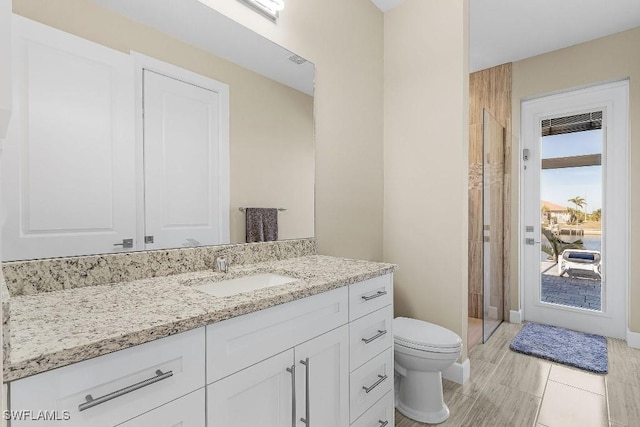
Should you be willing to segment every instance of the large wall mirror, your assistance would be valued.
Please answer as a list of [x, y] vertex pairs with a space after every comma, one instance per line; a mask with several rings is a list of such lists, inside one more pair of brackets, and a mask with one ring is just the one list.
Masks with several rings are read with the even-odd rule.
[[195, 0], [69, 0], [62, 3], [45, 0], [14, 0], [14, 85], [14, 112], [2, 158], [2, 196], [6, 217], [3, 228], [3, 261], [246, 242], [244, 207], [278, 208], [278, 240], [314, 237], [314, 178], [315, 174], [313, 104], [314, 65]]

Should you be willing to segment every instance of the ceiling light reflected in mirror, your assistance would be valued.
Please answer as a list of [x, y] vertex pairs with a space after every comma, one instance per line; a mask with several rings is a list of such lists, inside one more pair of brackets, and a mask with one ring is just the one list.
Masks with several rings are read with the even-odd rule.
[[279, 16], [279, 12], [284, 9], [284, 0], [238, 0], [242, 3], [250, 7], [263, 15], [272, 21], [276, 22]]

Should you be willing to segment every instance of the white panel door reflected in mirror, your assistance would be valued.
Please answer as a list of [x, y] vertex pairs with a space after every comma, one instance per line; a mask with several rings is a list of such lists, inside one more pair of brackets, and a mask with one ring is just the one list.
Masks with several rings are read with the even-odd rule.
[[[14, 82], [15, 128], [24, 133], [26, 122], [41, 129], [39, 144], [30, 144], [29, 139], [8, 140], [2, 161], [3, 204], [8, 213], [3, 229], [3, 261], [122, 252], [129, 251], [226, 243], [243, 243], [245, 239], [245, 216], [237, 207], [287, 207], [279, 216], [279, 240], [314, 237], [314, 188], [315, 166], [313, 110], [313, 64], [253, 32], [195, 0], [122, 1], [118, 0], [81, 0], [72, 4], [84, 21], [81, 29], [70, 20], [68, 12], [44, 0], [38, 0], [38, 7], [17, 0], [13, 2], [14, 20], [27, 18], [37, 25], [113, 53], [129, 63], [111, 72], [112, 86], [90, 89], [77, 87], [64, 94], [60, 84], [57, 99], [41, 88], [28, 92], [18, 78]], [[229, 86], [228, 205], [218, 218], [194, 221], [199, 224], [221, 222], [218, 240], [187, 234], [160, 244], [159, 236], [145, 214], [145, 194], [140, 131], [135, 126], [138, 112], [134, 94], [134, 56], [139, 53]], [[174, 181], [173, 199], [183, 198], [181, 218], [169, 221], [175, 225], [202, 210], [204, 205], [186, 207], [187, 199], [202, 201], [193, 193], [181, 193]], [[43, 115], [28, 117], [34, 111], [20, 107], [28, 96], [43, 98], [44, 94], [53, 107], [40, 109]], [[58, 73], [74, 86], [88, 80], [82, 74], [84, 67], [70, 66]], [[64, 101], [73, 100], [73, 90], [105, 108], [101, 114], [89, 104], [64, 106]], [[28, 224], [62, 218], [64, 222], [36, 230]], [[28, 174], [41, 176], [38, 180], [46, 189], [28, 185]], [[46, 125], [56, 113], [61, 117], [59, 129]], [[209, 183], [187, 184], [192, 189], [216, 185], [214, 177]], [[190, 168], [189, 181], [206, 172]], [[114, 132], [110, 135], [99, 127], [100, 120], [112, 122], [105, 127]], [[100, 137], [105, 141], [99, 150], [89, 144]], [[72, 45], [65, 41], [59, 50], [63, 52]], [[52, 42], [55, 37], [44, 35], [44, 42]], [[221, 210], [209, 205], [210, 215]], [[144, 243], [152, 235], [154, 244]], [[128, 150], [125, 158], [117, 151]], [[30, 131], [29, 138], [39, 135]], [[46, 71], [33, 69], [39, 75]], [[25, 73], [15, 71], [14, 77]]]

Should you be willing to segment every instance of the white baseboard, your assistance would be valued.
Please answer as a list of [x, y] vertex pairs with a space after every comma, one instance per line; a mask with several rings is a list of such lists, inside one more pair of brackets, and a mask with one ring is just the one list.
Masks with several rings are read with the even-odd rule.
[[470, 360], [467, 358], [464, 362], [460, 363], [456, 362], [450, 367], [446, 370], [442, 372], [442, 377], [449, 380], [459, 384], [465, 384], [470, 378]]
[[516, 310], [511, 310], [510, 313], [510, 320], [509, 318], [510, 323], [514, 323], [518, 324], [522, 323], [522, 311], [520, 310], [514, 311]]
[[633, 348], [640, 349], [640, 333], [634, 332], [627, 330], [627, 344], [628, 346]]

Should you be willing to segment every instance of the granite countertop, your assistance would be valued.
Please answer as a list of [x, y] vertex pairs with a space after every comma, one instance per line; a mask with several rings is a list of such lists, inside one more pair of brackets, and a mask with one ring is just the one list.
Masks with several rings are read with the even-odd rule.
[[[234, 266], [225, 274], [208, 270], [106, 285], [93, 286], [12, 297], [10, 303], [11, 316], [10, 333], [11, 351], [8, 363], [4, 365], [3, 381], [8, 382], [185, 331], [334, 289], [395, 271], [396, 265], [390, 264], [314, 255], [297, 258]], [[194, 285], [267, 272], [289, 276], [298, 279], [294, 282], [227, 297], [216, 297], [194, 289]]]

